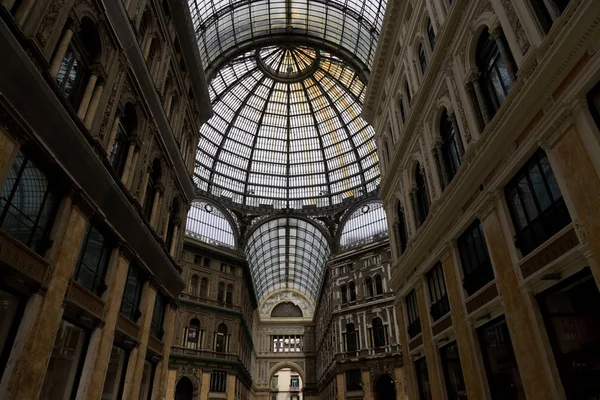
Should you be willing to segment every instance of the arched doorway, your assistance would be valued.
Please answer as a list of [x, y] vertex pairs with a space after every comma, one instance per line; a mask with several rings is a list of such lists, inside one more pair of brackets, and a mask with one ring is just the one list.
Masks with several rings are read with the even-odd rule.
[[302, 400], [303, 398], [303, 380], [299, 373], [295, 369], [288, 367], [279, 368], [271, 377], [270, 386], [270, 399], [275, 395], [277, 399]]
[[182, 377], [179, 381], [176, 386], [175, 396], [175, 400], [192, 400], [193, 398], [194, 388], [193, 384], [190, 379], [186, 377]]
[[376, 381], [374, 387], [374, 400], [395, 400], [396, 398], [395, 382], [391, 376], [387, 374], [382, 374]]

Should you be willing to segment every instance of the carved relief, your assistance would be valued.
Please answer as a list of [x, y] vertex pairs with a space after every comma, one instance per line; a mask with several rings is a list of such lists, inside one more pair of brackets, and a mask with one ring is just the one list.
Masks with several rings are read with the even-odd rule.
[[53, 31], [53, 28], [56, 22], [59, 15], [60, 11], [64, 9], [66, 0], [56, 0], [51, 2], [41, 23], [36, 36], [42, 47], [44, 47], [48, 41]]
[[529, 41], [512, 3], [510, 0], [501, 0], [502, 5], [506, 13], [510, 23], [512, 29], [514, 33], [518, 44], [523, 55], [526, 53], [530, 46]]

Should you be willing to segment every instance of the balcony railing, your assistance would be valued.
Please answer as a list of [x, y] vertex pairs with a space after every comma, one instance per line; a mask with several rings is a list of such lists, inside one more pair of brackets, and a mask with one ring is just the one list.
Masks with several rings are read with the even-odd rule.
[[228, 304], [225, 302], [219, 302], [215, 300], [203, 297], [197, 296], [192, 295], [188, 293], [182, 292], [179, 297], [184, 300], [189, 300], [200, 303], [208, 304], [216, 306], [230, 309], [241, 310], [240, 307], [232, 304]]
[[209, 350], [201, 349], [193, 349], [181, 346], [172, 346], [171, 351], [172, 354], [189, 356], [201, 358], [208, 358], [219, 359], [236, 362], [241, 361], [236, 354], [222, 353], [217, 352]]

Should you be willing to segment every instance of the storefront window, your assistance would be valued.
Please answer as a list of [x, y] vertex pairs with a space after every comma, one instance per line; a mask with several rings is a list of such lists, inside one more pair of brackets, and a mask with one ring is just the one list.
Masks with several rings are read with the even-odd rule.
[[600, 399], [600, 391], [600, 327], [600, 295], [597, 285], [588, 269], [538, 295], [540, 307], [565, 391], [568, 399]]
[[415, 362], [415, 369], [417, 377], [419, 396], [420, 400], [432, 400], [431, 388], [429, 379], [427, 365], [425, 357], [423, 357], [416, 361]]
[[508, 329], [505, 319], [502, 317], [485, 325], [478, 329], [479, 340], [487, 374], [490, 391], [493, 400], [525, 400], [525, 396]]
[[458, 348], [456, 342], [453, 342], [440, 349], [442, 364], [444, 372], [447, 393], [448, 395], [448, 400], [467, 400], [467, 395], [459, 355]]
[[116, 400], [121, 398], [122, 385], [127, 363], [128, 356], [127, 351], [114, 345], [111, 352], [111, 353], [103, 390], [101, 400]]
[[42, 400], [66, 400], [72, 398], [77, 389], [80, 373], [80, 366], [84, 361], [88, 338], [87, 331], [62, 319], [56, 338], [50, 361], [47, 370], [40, 398]]
[[18, 325], [22, 312], [22, 302], [19, 298], [4, 291], [0, 290], [0, 378], [8, 360]]

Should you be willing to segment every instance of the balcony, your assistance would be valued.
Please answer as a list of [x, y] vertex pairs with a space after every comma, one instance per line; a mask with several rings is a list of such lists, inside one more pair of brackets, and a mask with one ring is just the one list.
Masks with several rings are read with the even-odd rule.
[[289, 392], [299, 392], [302, 390], [299, 387], [295, 386], [289, 386]]
[[171, 352], [173, 355], [192, 356], [190, 357], [206, 358], [219, 359], [236, 362], [240, 361], [236, 354], [222, 353], [217, 352], [209, 350], [201, 349], [194, 349], [181, 346], [171, 346]]

